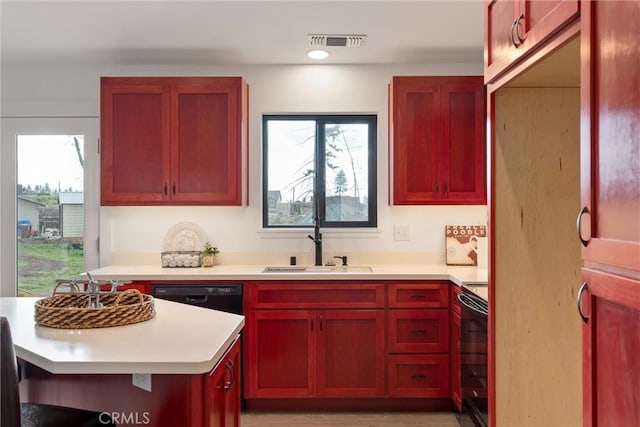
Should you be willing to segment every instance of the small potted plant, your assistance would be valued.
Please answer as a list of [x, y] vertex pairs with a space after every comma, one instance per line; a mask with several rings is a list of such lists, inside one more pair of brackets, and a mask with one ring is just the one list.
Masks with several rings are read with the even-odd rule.
[[218, 248], [213, 246], [208, 242], [206, 242], [202, 251], [201, 252], [201, 261], [203, 267], [212, 267], [214, 263], [215, 256], [220, 252]]

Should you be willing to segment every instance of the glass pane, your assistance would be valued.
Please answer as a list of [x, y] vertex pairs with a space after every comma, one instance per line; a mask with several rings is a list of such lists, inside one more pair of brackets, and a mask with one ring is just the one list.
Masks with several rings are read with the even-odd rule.
[[31, 296], [50, 295], [57, 279], [72, 279], [84, 270], [84, 255], [83, 251], [84, 237], [84, 135], [19, 135], [17, 141], [17, 270], [18, 296]]
[[314, 152], [316, 133], [315, 121], [307, 120], [269, 120], [267, 124], [268, 151], [266, 155], [268, 160], [267, 195], [268, 212], [267, 217], [267, 225], [309, 226], [313, 224]]
[[364, 124], [326, 124], [325, 129], [325, 218], [327, 222], [359, 222], [368, 220], [368, 143], [369, 137], [368, 133], [369, 125]]

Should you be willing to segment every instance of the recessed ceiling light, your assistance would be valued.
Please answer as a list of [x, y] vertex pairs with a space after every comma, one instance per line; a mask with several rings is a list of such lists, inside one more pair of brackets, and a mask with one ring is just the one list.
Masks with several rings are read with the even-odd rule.
[[312, 59], [324, 59], [328, 57], [329, 56], [329, 52], [324, 50], [312, 50], [307, 52], [308, 57]]

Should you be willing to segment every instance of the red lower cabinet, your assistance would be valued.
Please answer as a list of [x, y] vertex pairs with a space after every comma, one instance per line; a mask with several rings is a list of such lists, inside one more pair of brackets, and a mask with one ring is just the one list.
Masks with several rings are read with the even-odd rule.
[[387, 314], [387, 396], [407, 398], [449, 398], [451, 393], [449, 349], [450, 345], [449, 330], [449, 283], [420, 283], [390, 284], [388, 288], [388, 299], [390, 307]]
[[251, 307], [247, 312], [245, 367], [245, 394], [248, 399], [265, 398], [367, 398], [384, 396], [384, 284], [339, 284], [313, 283], [281, 283], [249, 285], [248, 292]]
[[204, 383], [205, 388], [204, 395], [204, 427], [240, 427], [241, 386], [240, 355], [240, 343], [239, 338], [214, 369], [209, 373], [208, 377]]
[[630, 279], [589, 269], [583, 269], [582, 275], [585, 285], [581, 297], [581, 310], [584, 322], [583, 331], [583, 352], [584, 426], [640, 426], [640, 281]]

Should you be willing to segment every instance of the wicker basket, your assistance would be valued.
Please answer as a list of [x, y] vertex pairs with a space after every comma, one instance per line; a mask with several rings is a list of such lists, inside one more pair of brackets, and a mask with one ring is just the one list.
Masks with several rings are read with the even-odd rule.
[[98, 328], [127, 325], [148, 320], [155, 316], [155, 311], [153, 297], [141, 293], [136, 289], [130, 289], [120, 292], [99, 294], [102, 307], [96, 308], [89, 308], [90, 294], [83, 292], [57, 293], [54, 288], [54, 295], [35, 301], [35, 322], [39, 325], [63, 329], [77, 329]]

